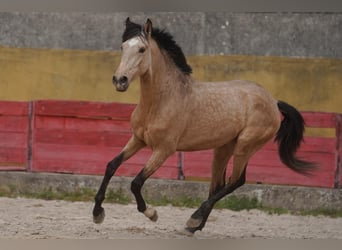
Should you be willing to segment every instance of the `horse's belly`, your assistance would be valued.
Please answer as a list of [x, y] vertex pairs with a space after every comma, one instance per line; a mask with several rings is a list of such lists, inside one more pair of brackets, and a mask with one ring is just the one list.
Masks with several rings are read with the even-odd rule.
[[219, 147], [232, 141], [237, 137], [238, 133], [235, 128], [227, 128], [223, 129], [219, 129], [208, 131], [203, 131], [203, 130], [198, 133], [192, 133], [190, 132], [186, 134], [179, 140], [177, 150], [180, 151], [193, 151], [210, 149], [214, 148]]

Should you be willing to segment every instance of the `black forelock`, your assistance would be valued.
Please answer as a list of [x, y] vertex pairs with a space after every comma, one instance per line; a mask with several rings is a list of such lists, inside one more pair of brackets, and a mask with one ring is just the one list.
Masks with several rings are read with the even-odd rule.
[[[192, 69], [190, 65], [188, 65], [184, 54], [182, 50], [179, 46], [174, 40], [171, 34], [170, 34], [164, 30], [161, 30], [157, 28], [153, 28], [151, 36], [157, 43], [160, 48], [166, 51], [171, 58], [175, 64], [183, 73], [188, 75], [192, 73]], [[128, 21], [130, 22], [126, 22], [126, 27], [124, 32], [122, 36], [122, 43], [136, 36], [144, 35], [141, 25]]]
[[122, 36], [122, 43], [132, 38], [141, 34], [142, 34], [142, 27], [141, 25], [128, 21], [130, 22], [126, 22], [126, 27], [124, 32]]

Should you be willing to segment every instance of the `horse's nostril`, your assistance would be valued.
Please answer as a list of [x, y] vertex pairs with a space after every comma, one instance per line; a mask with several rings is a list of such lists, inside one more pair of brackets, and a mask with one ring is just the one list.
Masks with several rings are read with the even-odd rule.
[[126, 76], [122, 76], [121, 78], [120, 76], [119, 83], [122, 84], [126, 84], [128, 82], [128, 78]]
[[112, 79], [113, 84], [114, 83], [117, 83], [118, 82], [116, 76], [114, 75]]

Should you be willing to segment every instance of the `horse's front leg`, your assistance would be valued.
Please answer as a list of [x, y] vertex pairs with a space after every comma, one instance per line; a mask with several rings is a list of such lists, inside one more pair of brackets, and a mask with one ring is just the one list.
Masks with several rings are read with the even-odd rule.
[[135, 197], [137, 203], [137, 207], [138, 211], [144, 213], [144, 215], [153, 221], [157, 221], [158, 217], [157, 213], [155, 209], [151, 207], [147, 207], [141, 193], [141, 189], [145, 181], [158, 169], [169, 156], [176, 151], [164, 150], [154, 150], [150, 158], [144, 167], [131, 183], [131, 190]]
[[95, 197], [95, 205], [93, 211], [93, 221], [96, 223], [102, 223], [104, 219], [105, 215], [103, 207], [101, 205], [105, 198], [105, 193], [109, 182], [112, 177], [118, 168], [121, 164], [132, 156], [138, 151], [142, 148], [146, 146], [145, 143], [140, 140], [133, 135], [128, 142], [121, 152], [111, 161], [107, 165], [104, 177], [100, 187]]

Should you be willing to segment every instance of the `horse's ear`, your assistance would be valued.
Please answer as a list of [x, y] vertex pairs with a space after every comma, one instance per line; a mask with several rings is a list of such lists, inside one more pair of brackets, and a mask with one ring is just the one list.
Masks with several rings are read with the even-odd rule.
[[129, 17], [127, 17], [125, 23], [126, 26], [128, 26], [131, 22]]
[[150, 37], [152, 32], [152, 23], [150, 19], [148, 18], [145, 24], [144, 25], [143, 29], [145, 33], [145, 35], [146, 33], [148, 37]]

